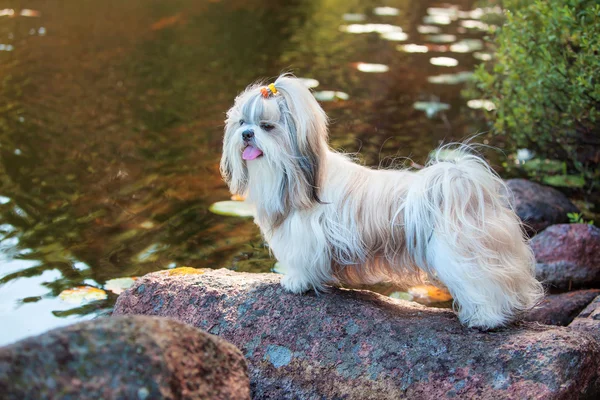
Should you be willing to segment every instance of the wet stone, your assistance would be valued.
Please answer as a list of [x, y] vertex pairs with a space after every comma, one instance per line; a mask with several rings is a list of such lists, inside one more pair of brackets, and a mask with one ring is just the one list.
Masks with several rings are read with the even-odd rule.
[[512, 193], [513, 199], [513, 206], [516, 212], [523, 222], [527, 232], [531, 235], [538, 233], [550, 225], [564, 223], [568, 222], [567, 213], [576, 213], [580, 211], [567, 197], [556, 189], [523, 179], [511, 179], [506, 181], [507, 184]]
[[249, 399], [249, 382], [244, 358], [237, 348], [224, 340], [173, 320], [142, 316], [130, 316], [93, 320], [53, 330], [39, 336], [26, 339], [0, 349], [0, 398], [8, 400], [37, 399], [159, 399]]

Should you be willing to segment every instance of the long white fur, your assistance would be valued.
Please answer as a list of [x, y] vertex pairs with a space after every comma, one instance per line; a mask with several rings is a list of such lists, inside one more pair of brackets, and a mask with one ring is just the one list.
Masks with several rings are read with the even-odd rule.
[[[327, 284], [348, 283], [373, 283], [388, 279], [400, 285], [408, 285], [425, 279], [447, 288], [454, 298], [455, 308], [462, 323], [472, 327], [489, 328], [505, 325], [536, 304], [543, 294], [542, 286], [534, 277], [534, 257], [521, 228], [519, 220], [509, 205], [507, 187], [484, 160], [470, 152], [468, 146], [458, 146], [451, 162], [434, 157], [425, 169], [415, 172], [404, 170], [374, 170], [356, 164], [347, 156], [331, 150], [327, 143], [327, 117], [308, 89], [297, 78], [283, 74], [274, 83], [279, 93], [266, 99], [260, 95], [261, 84], [251, 85], [238, 97], [227, 115], [221, 171], [232, 192], [246, 195], [257, 211], [255, 219], [276, 258], [286, 267], [287, 271], [281, 283], [289, 291], [299, 293], [312, 289], [320, 292]], [[245, 145], [241, 133], [251, 128], [255, 135], [253, 144], [263, 152], [263, 156], [247, 162], [241, 158]], [[273, 124], [275, 128], [269, 132], [260, 128], [261, 121]]]

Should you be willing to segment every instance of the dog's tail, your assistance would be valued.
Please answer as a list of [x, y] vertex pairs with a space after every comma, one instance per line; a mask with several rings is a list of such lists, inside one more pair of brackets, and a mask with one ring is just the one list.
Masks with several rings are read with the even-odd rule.
[[470, 326], [489, 328], [505, 324], [521, 312], [534, 306], [543, 294], [542, 286], [535, 278], [535, 261], [519, 221], [508, 200], [509, 190], [501, 179], [482, 158], [474, 154], [468, 145], [460, 145], [454, 148], [446, 146], [437, 151], [424, 170], [418, 171], [409, 189], [403, 211], [407, 249], [414, 262], [434, 280], [444, 284], [452, 295], [461, 321]]

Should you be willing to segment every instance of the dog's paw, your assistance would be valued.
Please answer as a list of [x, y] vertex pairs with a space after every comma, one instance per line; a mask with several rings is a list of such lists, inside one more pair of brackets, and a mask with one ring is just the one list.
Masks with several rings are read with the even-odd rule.
[[281, 286], [287, 291], [292, 293], [299, 294], [306, 292], [311, 288], [310, 282], [306, 280], [301, 277], [302, 276], [292, 275], [287, 274], [281, 280]]

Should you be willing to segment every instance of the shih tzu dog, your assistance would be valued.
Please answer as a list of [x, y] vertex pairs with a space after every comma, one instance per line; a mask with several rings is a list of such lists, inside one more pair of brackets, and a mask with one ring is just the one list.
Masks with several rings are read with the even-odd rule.
[[401, 284], [425, 278], [435, 284], [446, 287], [453, 297], [455, 308], [462, 323], [468, 326], [489, 329], [507, 324], [522, 312], [534, 306], [543, 293], [542, 286], [534, 277], [534, 257], [523, 234], [519, 219], [507, 203], [507, 188], [485, 161], [461, 145], [451, 162], [434, 157], [423, 170], [374, 170], [356, 164], [347, 156], [328, 148], [327, 116], [306, 86], [292, 75], [283, 75], [268, 86], [252, 85], [239, 95], [227, 115], [221, 166], [221, 172], [232, 193], [247, 196], [247, 201], [256, 207], [255, 220], [276, 258], [288, 269], [280, 284], [290, 292], [320, 291], [328, 284], [367, 284], [387, 280]]

